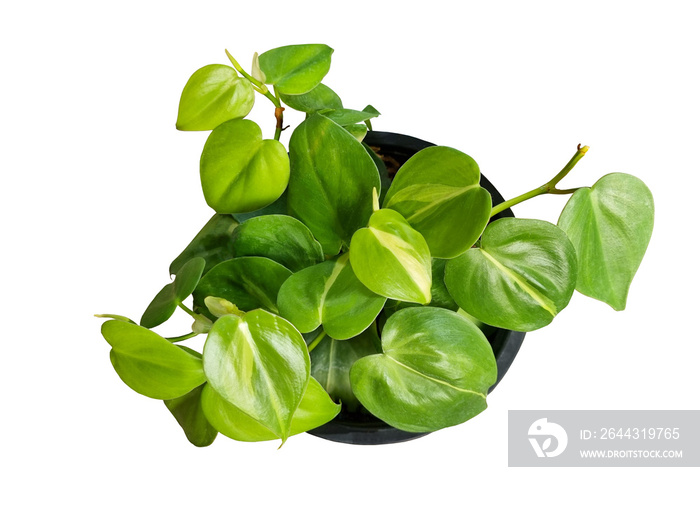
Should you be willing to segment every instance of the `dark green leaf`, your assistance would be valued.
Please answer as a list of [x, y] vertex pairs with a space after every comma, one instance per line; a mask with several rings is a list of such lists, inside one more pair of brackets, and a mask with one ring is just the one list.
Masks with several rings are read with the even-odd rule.
[[321, 83], [308, 92], [303, 94], [297, 95], [280, 94], [281, 100], [290, 107], [296, 110], [311, 113], [325, 109], [339, 109], [343, 107], [341, 99], [333, 90]]
[[[220, 396], [284, 441], [290, 436], [292, 418], [300, 403], [309, 381], [310, 362], [307, 347], [300, 333], [286, 320], [263, 310], [255, 310], [240, 317], [230, 315], [219, 318], [210, 331], [204, 347], [204, 370], [209, 384]], [[208, 419], [216, 426], [216, 422]]]
[[157, 399], [173, 399], [184, 395], [203, 383], [205, 379], [200, 356], [189, 349], [183, 349], [171, 343], [160, 336], [143, 327], [122, 321], [113, 320], [105, 322], [102, 326], [102, 335], [111, 346], [110, 359], [117, 373], [127, 385], [140, 394]]
[[323, 247], [325, 254], [334, 255], [338, 253], [343, 243], [348, 244], [354, 232], [366, 224], [372, 211], [372, 190], [381, 187], [376, 167], [362, 145], [345, 130], [330, 120], [315, 113], [295, 129], [290, 141], [290, 153], [292, 168], [288, 193], [289, 212], [306, 224]]
[[216, 438], [217, 432], [207, 420], [202, 409], [201, 401], [202, 391], [205, 385], [201, 385], [183, 396], [173, 399], [164, 401], [165, 405], [175, 418], [183, 430], [188, 440], [197, 447], [204, 447], [210, 445]]
[[186, 262], [178, 271], [173, 282], [165, 286], [156, 296], [148, 306], [141, 319], [140, 324], [147, 328], [152, 328], [161, 324], [170, 318], [179, 304], [192, 294], [200, 279], [206, 264], [204, 259], [200, 257], [196, 257]]
[[224, 65], [208, 65], [197, 70], [189, 79], [181, 95], [176, 126], [180, 130], [192, 131], [211, 130], [227, 120], [245, 117], [252, 109], [254, 102], [254, 91], [250, 82], [246, 79], [239, 77], [234, 69]]
[[382, 333], [383, 354], [361, 358], [353, 365], [350, 374], [353, 391], [359, 400], [372, 414], [397, 428], [411, 432], [427, 432], [462, 423], [485, 409], [488, 389], [496, 381], [497, 373], [496, 361], [490, 345], [484, 335], [473, 323], [456, 313], [434, 307], [415, 307], [402, 310], [388, 319]]
[[267, 206], [279, 198], [286, 188], [289, 178], [289, 158], [284, 147], [279, 141], [271, 139], [263, 140], [261, 131], [258, 125], [250, 120], [234, 119], [226, 122], [214, 129], [206, 141], [200, 162], [200, 171], [202, 187], [207, 204], [219, 213], [239, 213], [248, 212]]
[[287, 191], [286, 189], [279, 198], [271, 204], [263, 208], [251, 212], [243, 213], [233, 214], [234, 219], [241, 223], [242, 223], [252, 218], [266, 215], [287, 214]]
[[562, 230], [548, 222], [529, 219], [504, 218], [491, 223], [484, 232], [479, 248], [473, 248], [457, 258], [448, 261], [445, 270], [445, 281], [450, 294], [461, 308], [478, 319], [490, 325], [517, 331], [532, 331], [547, 325], [568, 303], [573, 293], [576, 280], [576, 256], [574, 248]]
[[204, 299], [208, 296], [223, 298], [237, 306], [240, 310], [247, 311], [263, 308], [277, 314], [278, 310], [276, 302], [279, 289], [284, 281], [292, 275], [291, 271], [275, 261], [261, 257], [241, 257], [220, 263], [204, 276], [194, 292], [194, 302], [197, 308], [211, 318], [216, 319], [204, 306]]
[[234, 234], [234, 246], [236, 257], [247, 256], [260, 256], [269, 258], [285, 266], [293, 272], [297, 272], [303, 269], [323, 261], [324, 257], [321, 245], [316, 241], [308, 228], [298, 220], [286, 215], [266, 215], [249, 219], [238, 227]]
[[381, 191], [379, 199], [382, 203], [385, 196], [390, 186], [392, 181], [389, 177], [387, 168], [383, 160], [379, 156], [371, 147], [364, 143], [363, 145], [375, 164], [378, 170], [380, 177]]
[[644, 255], [652, 233], [654, 218], [654, 205], [651, 193], [645, 184], [634, 176], [621, 173], [614, 173], [604, 176], [590, 188], [582, 188], [574, 193], [564, 209], [558, 223], [567, 234], [576, 249], [579, 268], [576, 289], [583, 294], [605, 302], [617, 310], [624, 310], [630, 285]]
[[264, 82], [275, 86], [281, 93], [293, 95], [307, 93], [317, 86], [329, 71], [333, 49], [323, 44], [307, 44], [286, 46], [273, 49], [264, 53], [259, 56], [259, 66], [266, 78]]
[[455, 149], [441, 146], [436, 146], [423, 149], [411, 157], [398, 171], [384, 201], [384, 207], [396, 210], [404, 216], [411, 226], [424, 236], [433, 257], [442, 258], [453, 258], [470, 248], [477, 240], [488, 223], [491, 210], [491, 198], [489, 192], [479, 185], [480, 177], [479, 167], [471, 157]]
[[202, 257], [206, 262], [203, 273], [207, 273], [212, 267], [225, 260], [233, 258], [232, 235], [234, 230], [238, 226], [238, 222], [229, 215], [215, 214], [200, 231], [185, 249], [170, 265], [170, 275], [176, 274], [185, 263], [196, 257]]
[[337, 340], [326, 336], [311, 353], [311, 373], [335, 401], [341, 401], [346, 410], [353, 411], [359, 409], [359, 403], [351, 388], [350, 379], [350, 370], [355, 361], [368, 355], [381, 353], [381, 344], [374, 324], [358, 336], [345, 340]]
[[348, 255], [344, 254], [334, 260], [321, 263], [294, 274], [280, 288], [278, 299], [280, 314], [291, 322], [302, 332], [311, 332], [321, 324], [328, 335], [336, 339], [347, 339], [361, 333], [372, 323], [383, 307], [386, 299], [370, 291], [356, 277], [349, 262]]
[[320, 111], [323, 115], [341, 126], [347, 126], [365, 121], [377, 117], [381, 114], [373, 110], [372, 112], [366, 111], [361, 111], [349, 109], [328, 109]]

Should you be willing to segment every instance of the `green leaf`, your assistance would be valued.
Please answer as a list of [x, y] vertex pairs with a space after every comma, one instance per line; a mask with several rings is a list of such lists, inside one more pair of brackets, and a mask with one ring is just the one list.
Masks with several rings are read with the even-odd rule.
[[359, 400], [372, 414], [399, 429], [411, 432], [427, 432], [462, 423], [485, 409], [488, 389], [496, 381], [497, 373], [496, 363], [491, 347], [486, 338], [474, 324], [456, 313], [434, 307], [416, 307], [402, 310], [389, 318], [382, 333], [383, 354], [361, 358], [353, 365], [350, 374], [353, 391]]
[[260, 256], [269, 258], [283, 265], [292, 271], [296, 272], [323, 261], [324, 257], [321, 245], [316, 241], [308, 228], [298, 220], [286, 215], [267, 215], [249, 219], [238, 227], [234, 234], [233, 246], [237, 257], [246, 256]]
[[[208, 419], [217, 430], [231, 439], [242, 441], [262, 441], [273, 440], [278, 437], [268, 429], [224, 399], [210, 386], [206, 384], [202, 398], [203, 409]], [[322, 425], [333, 419], [339, 413], [341, 406], [334, 403], [324, 389], [314, 378], [310, 377], [309, 383], [299, 406], [294, 413], [291, 424], [290, 436], [305, 432]]]
[[152, 328], [161, 324], [170, 318], [179, 304], [188, 297], [192, 293], [199, 282], [206, 264], [204, 259], [200, 257], [196, 257], [191, 259], [181, 267], [177, 273], [173, 282], [165, 286], [156, 296], [148, 306], [141, 319], [140, 324], [147, 328]]
[[352, 390], [350, 382], [350, 370], [355, 361], [369, 355], [381, 353], [381, 343], [377, 334], [376, 327], [372, 325], [358, 336], [345, 340], [337, 340], [330, 337], [325, 337], [310, 354], [311, 360], [311, 373], [319, 382], [332, 399], [341, 401], [347, 411], [356, 411], [359, 407], [359, 402]]
[[372, 118], [378, 117], [381, 113], [374, 111], [361, 111], [349, 109], [329, 109], [321, 111], [321, 114], [341, 126], [347, 126], [358, 123], [363, 122]]
[[201, 447], [209, 446], [216, 438], [217, 432], [207, 420], [202, 409], [201, 400], [202, 392], [205, 385], [201, 385], [183, 396], [173, 399], [164, 401], [165, 405], [175, 418], [183, 430], [188, 440], [196, 446]]
[[305, 333], [313, 331], [322, 323], [326, 333], [335, 339], [347, 339], [363, 332], [375, 319], [384, 305], [386, 299], [370, 291], [358, 280], [353, 271], [346, 253], [334, 260], [327, 261], [305, 269], [291, 276], [280, 288], [278, 302], [280, 314], [295, 325], [299, 331]]
[[246, 79], [239, 77], [233, 68], [223, 65], [207, 65], [196, 71], [189, 79], [183, 90], [180, 101], [176, 126], [178, 130], [192, 131], [211, 130], [224, 122], [232, 119], [245, 117], [253, 107], [254, 101], [254, 91], [250, 82]]
[[122, 321], [112, 320], [104, 323], [101, 330], [104, 338], [111, 346], [110, 359], [118, 375], [130, 388], [143, 395], [157, 399], [173, 399], [184, 395], [203, 383], [205, 379], [201, 359], [196, 352], [178, 347], [146, 328]]
[[203, 277], [194, 292], [194, 303], [197, 309], [212, 319], [216, 319], [208, 310], [204, 304], [204, 299], [208, 296], [226, 299], [245, 312], [261, 307], [277, 314], [277, 296], [282, 283], [292, 275], [291, 271], [273, 260], [262, 257], [240, 257], [219, 264]]
[[288, 202], [290, 213], [300, 219], [312, 232], [323, 247], [325, 255], [337, 255], [343, 243], [348, 244], [354, 232], [366, 224], [372, 212], [372, 188], [380, 189], [380, 181], [376, 166], [363, 147], [351, 134], [330, 120], [315, 113], [296, 128], [290, 140], [290, 154], [292, 169], [288, 192]]
[[654, 218], [654, 202], [650, 191], [644, 183], [634, 176], [621, 173], [612, 173], [603, 177], [590, 188], [581, 188], [574, 193], [564, 209], [558, 223], [571, 240], [576, 250], [579, 269], [576, 288], [579, 292], [607, 303], [616, 310], [624, 310], [630, 285], [644, 255], [652, 233]]
[[287, 189], [281, 196], [275, 201], [267, 206], [254, 211], [245, 213], [233, 214], [234, 219], [241, 223], [242, 223], [252, 218], [266, 215], [283, 214], [287, 214]]
[[298, 95], [280, 94], [281, 100], [290, 107], [296, 110], [308, 113], [311, 113], [325, 109], [339, 109], [343, 107], [340, 98], [332, 89], [321, 83], [306, 93]]
[[459, 257], [446, 263], [445, 280], [449, 293], [463, 310], [489, 325], [517, 331], [532, 331], [547, 325], [569, 303], [576, 281], [576, 256], [574, 248], [562, 230], [548, 222], [529, 219], [504, 218], [491, 223], [483, 234], [480, 248], [471, 249]]
[[229, 215], [215, 214], [205, 225], [177, 258], [170, 265], [170, 275], [176, 274], [185, 263], [196, 257], [202, 257], [206, 262], [203, 273], [207, 273], [213, 267], [223, 261], [233, 258], [232, 234], [239, 223]]
[[352, 124], [344, 126], [344, 127], [348, 132], [352, 134], [354, 138], [360, 142], [363, 141], [367, 133], [368, 129], [365, 124]]
[[471, 157], [455, 149], [441, 146], [424, 148], [414, 155], [399, 169], [385, 198], [383, 206], [397, 211], [405, 217], [409, 224], [424, 236], [433, 257], [442, 258], [453, 258], [470, 248], [477, 240], [488, 223], [491, 210], [491, 198], [489, 192], [480, 186], [480, 173], [478, 165]]
[[317, 86], [329, 71], [333, 49], [323, 44], [307, 44], [286, 46], [273, 49], [264, 53], [259, 56], [259, 65], [266, 78], [266, 83], [273, 85], [282, 93], [291, 95], [307, 93]]
[[211, 387], [228, 402], [265, 427], [284, 442], [290, 434], [292, 418], [300, 403], [309, 381], [310, 362], [306, 345], [300, 333], [287, 320], [262, 310], [255, 310], [242, 316], [225, 316], [218, 319], [210, 331], [204, 346], [204, 371]]
[[287, 186], [290, 171], [288, 155], [284, 147], [279, 141], [271, 139], [263, 140], [261, 130], [257, 124], [249, 120], [236, 119], [225, 122], [213, 130], [205, 144], [200, 162], [201, 184], [207, 204], [219, 213], [239, 213], [248, 212], [267, 206], [279, 198]]
[[412, 228], [404, 218], [394, 210], [384, 209], [372, 213], [368, 227], [360, 229], [354, 234], [350, 247], [350, 260], [354, 271], [360, 281], [372, 291], [383, 296], [398, 300], [426, 304], [431, 301], [432, 272], [430, 251], [422, 235]]
[[[445, 267], [447, 260], [443, 259], [432, 259], [432, 273], [431, 296], [431, 301], [428, 306], [443, 308], [453, 311], [457, 311], [459, 307], [452, 297], [449, 294], [444, 281]], [[385, 311], [389, 316], [397, 311], [409, 307], [418, 306], [419, 303], [404, 302], [392, 300], [386, 302]]]

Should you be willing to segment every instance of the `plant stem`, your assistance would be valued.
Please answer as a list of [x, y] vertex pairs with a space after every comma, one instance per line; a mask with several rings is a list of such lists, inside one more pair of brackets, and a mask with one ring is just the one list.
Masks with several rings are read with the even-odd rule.
[[492, 217], [508, 208], [537, 196], [548, 193], [553, 194], [570, 194], [581, 188], [576, 188], [560, 190], [555, 187], [557, 183], [561, 181], [573, 168], [589, 150], [588, 146], [581, 147], [579, 143], [577, 151], [571, 159], [560, 172], [547, 183], [539, 187], [507, 201], [492, 208], [491, 217]]
[[170, 337], [165, 339], [173, 343], [183, 341], [194, 337], [198, 335], [200, 335], [194, 332], [193, 332], [177, 337]]
[[308, 351], [311, 352], [326, 336], [327, 335], [325, 331], [321, 331], [321, 332], [308, 346]]
[[191, 316], [196, 319], [197, 319], [197, 315], [190, 309], [182, 303], [183, 302], [178, 301], [178, 306]]
[[279, 98], [270, 93], [266, 85], [253, 77], [246, 72], [229, 52], [225, 50], [228, 57], [235, 69], [245, 78], [250, 81], [253, 86], [257, 91], [265, 96], [277, 107], [282, 106]]

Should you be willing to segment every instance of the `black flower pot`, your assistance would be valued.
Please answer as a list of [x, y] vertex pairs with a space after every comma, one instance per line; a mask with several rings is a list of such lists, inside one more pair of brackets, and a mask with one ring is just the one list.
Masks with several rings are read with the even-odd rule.
[[[427, 435], [427, 433], [412, 433], [397, 429], [366, 412], [347, 412], [343, 410], [334, 420], [308, 432], [315, 436], [337, 442], [362, 445], [390, 444], [411, 440]], [[373, 148], [385, 161], [390, 173], [402, 165], [415, 153], [434, 144], [408, 136], [394, 133], [369, 131], [364, 140], [365, 144]], [[495, 328], [487, 336], [495, 356], [498, 370], [496, 383], [490, 388], [489, 393], [493, 390], [505, 374], [513, 361], [523, 341], [525, 333]], [[494, 206], [501, 203], [505, 200], [492, 184], [482, 174], [481, 184], [491, 195]], [[514, 216], [511, 210], [507, 209], [493, 217], [492, 220]]]

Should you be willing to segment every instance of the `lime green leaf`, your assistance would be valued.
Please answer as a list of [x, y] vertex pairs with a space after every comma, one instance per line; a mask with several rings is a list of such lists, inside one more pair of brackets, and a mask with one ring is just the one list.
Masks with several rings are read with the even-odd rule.
[[364, 124], [352, 124], [344, 126], [344, 127], [348, 132], [352, 134], [354, 138], [360, 142], [362, 142], [367, 134], [368, 130], [367, 126]]
[[147, 328], [152, 328], [161, 324], [169, 319], [172, 315], [177, 307], [177, 305], [187, 298], [193, 292], [201, 277], [206, 264], [204, 259], [200, 257], [195, 257], [183, 265], [176, 274], [174, 282], [167, 285], [160, 291], [148, 306], [141, 319], [140, 324]]
[[209, 296], [221, 298], [232, 303], [241, 310], [246, 311], [263, 308], [277, 314], [278, 310], [276, 303], [279, 290], [283, 282], [292, 275], [291, 271], [275, 261], [262, 257], [240, 257], [219, 264], [203, 277], [194, 292], [194, 303], [197, 309], [214, 319], [214, 315], [209, 312], [204, 303], [205, 298]]
[[380, 181], [376, 166], [363, 147], [351, 134], [330, 120], [315, 113], [296, 128], [290, 140], [290, 156], [293, 169], [290, 179], [288, 193], [288, 202], [290, 213], [300, 219], [312, 232], [323, 247], [325, 255], [337, 255], [343, 243], [348, 244], [354, 232], [366, 224], [372, 211], [372, 188], [380, 189]]
[[248, 212], [267, 206], [279, 198], [286, 188], [289, 178], [289, 160], [286, 150], [280, 142], [270, 139], [263, 140], [261, 130], [257, 124], [249, 120], [236, 119], [227, 121], [214, 129], [206, 141], [200, 161], [200, 171], [202, 187], [207, 204], [219, 213], [239, 213]]
[[202, 391], [205, 385], [201, 385], [183, 396], [173, 399], [164, 401], [165, 405], [175, 418], [183, 430], [188, 440], [197, 447], [204, 447], [210, 445], [216, 438], [217, 432], [207, 420], [202, 409], [201, 401]]
[[431, 301], [431, 292], [432, 276], [430, 251], [422, 235], [412, 228], [404, 218], [394, 210], [384, 209], [372, 213], [368, 227], [360, 229], [354, 234], [350, 247], [350, 260], [354, 271], [360, 281], [371, 290], [380, 295], [398, 300], [426, 304]]
[[480, 247], [469, 250], [461, 256], [447, 262], [445, 273], [445, 281], [450, 294], [463, 310], [489, 325], [519, 331], [532, 331], [547, 325], [568, 303], [573, 293], [576, 281], [576, 256], [574, 248], [564, 232], [553, 224], [543, 221], [528, 219], [503, 218], [491, 223], [484, 232]]
[[204, 346], [204, 370], [209, 384], [223, 398], [284, 441], [290, 436], [292, 418], [300, 403], [309, 381], [310, 362], [306, 345], [300, 333], [287, 320], [262, 310], [255, 310], [242, 316], [224, 316], [217, 320], [210, 331]]
[[[224, 399], [210, 386], [206, 384], [202, 398], [202, 405], [208, 419], [217, 430], [231, 439], [248, 442], [273, 440], [278, 437], [265, 427]], [[293, 416], [291, 425], [290, 436], [305, 432], [322, 425], [333, 419], [339, 413], [341, 406], [334, 403], [315, 379], [311, 377], [306, 390], [299, 406]]]
[[323, 116], [335, 122], [341, 126], [347, 126], [366, 121], [372, 118], [378, 117], [381, 113], [374, 111], [361, 111], [349, 109], [327, 109], [320, 112]]
[[603, 177], [590, 188], [581, 188], [574, 193], [561, 214], [558, 225], [568, 234], [576, 250], [579, 268], [576, 289], [583, 294], [605, 302], [617, 310], [624, 310], [630, 285], [644, 255], [652, 234], [654, 218], [654, 202], [650, 191], [644, 183], [634, 176], [621, 173], [612, 173]]
[[344, 254], [335, 260], [327, 261], [305, 269], [291, 276], [280, 288], [278, 300], [280, 314], [295, 325], [299, 331], [305, 333], [313, 331], [321, 324], [328, 335], [336, 339], [347, 339], [361, 333], [372, 323], [383, 307], [386, 299], [370, 291], [356, 277], [349, 262], [348, 255]]
[[157, 399], [173, 399], [184, 395], [203, 383], [205, 379], [201, 358], [193, 351], [176, 346], [158, 335], [143, 327], [122, 321], [112, 320], [104, 323], [101, 330], [104, 338], [111, 346], [110, 359], [118, 375], [127, 385], [140, 394]]
[[496, 381], [497, 373], [496, 363], [491, 347], [483, 333], [472, 323], [458, 314], [440, 308], [426, 307], [415, 307], [402, 310], [388, 319], [382, 333], [383, 354], [361, 358], [353, 365], [350, 374], [353, 391], [359, 400], [372, 414], [397, 428], [411, 432], [427, 432], [462, 423], [486, 409], [486, 397], [489, 387]]
[[310, 91], [317, 86], [329, 71], [333, 49], [323, 44], [307, 44], [286, 46], [273, 49], [264, 53], [259, 56], [259, 66], [266, 78], [266, 83], [276, 86], [280, 93], [289, 94], [302, 94]]
[[376, 328], [373, 324], [358, 336], [345, 340], [337, 340], [330, 337], [325, 337], [310, 354], [311, 360], [311, 373], [334, 400], [341, 401], [347, 411], [356, 411], [359, 407], [359, 402], [352, 390], [350, 380], [350, 370], [355, 361], [369, 355], [381, 353], [381, 345]]
[[208, 65], [199, 69], [191, 76], [183, 90], [180, 101], [176, 127], [180, 130], [192, 131], [211, 130], [226, 121], [246, 116], [252, 108], [254, 103], [254, 91], [250, 82], [246, 79], [239, 77], [233, 68], [223, 65]]
[[477, 240], [488, 223], [491, 210], [491, 198], [489, 192], [479, 185], [480, 177], [479, 167], [471, 157], [455, 149], [441, 146], [436, 146], [423, 149], [411, 157], [398, 171], [384, 201], [384, 207], [396, 210], [404, 216], [411, 226], [424, 236], [433, 257], [442, 258], [453, 258], [470, 248]]
[[321, 245], [316, 241], [308, 228], [295, 218], [285, 215], [266, 215], [249, 219], [239, 226], [235, 232], [233, 245], [236, 257], [247, 256], [260, 256], [269, 258], [283, 265], [292, 271], [296, 272], [323, 261], [324, 257]]
[[202, 257], [206, 262], [203, 273], [207, 273], [212, 268], [220, 262], [233, 258], [232, 234], [239, 223], [229, 215], [215, 214], [211, 218], [183, 251], [170, 265], [170, 275], [176, 274], [185, 263], [196, 257]]
[[296, 110], [311, 113], [325, 109], [339, 109], [343, 107], [341, 99], [332, 89], [321, 83], [308, 92], [303, 94], [297, 95], [280, 94], [281, 100], [290, 107]]

